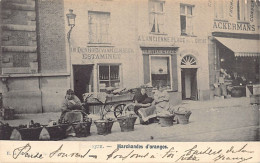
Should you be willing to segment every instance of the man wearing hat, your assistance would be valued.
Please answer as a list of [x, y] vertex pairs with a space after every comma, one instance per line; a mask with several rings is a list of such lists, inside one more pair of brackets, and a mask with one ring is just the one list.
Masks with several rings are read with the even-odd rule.
[[62, 112], [60, 118], [61, 123], [64, 119], [67, 112], [70, 112], [74, 110], [79, 110], [83, 111], [84, 109], [84, 107], [83, 107], [81, 102], [78, 97], [77, 97], [72, 89], [68, 89], [70, 90], [67, 90], [66, 95], [62, 103], [61, 110]]

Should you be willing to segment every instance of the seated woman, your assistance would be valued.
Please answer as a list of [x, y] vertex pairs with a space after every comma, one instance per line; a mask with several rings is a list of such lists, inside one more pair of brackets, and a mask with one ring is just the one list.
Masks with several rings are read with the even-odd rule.
[[163, 114], [173, 114], [174, 110], [173, 106], [169, 103], [169, 95], [167, 91], [166, 91], [162, 85], [162, 83], [159, 83], [157, 87], [157, 89], [154, 95], [154, 101], [156, 109], [156, 114], [162, 113]]
[[[83, 108], [82, 104], [79, 99], [75, 94], [73, 90], [69, 89], [70, 90], [67, 90], [65, 98], [62, 103], [61, 110], [62, 112], [60, 118], [60, 122], [62, 123], [66, 121], [72, 122], [75, 121], [80, 120], [78, 119], [83, 118], [82, 116], [84, 115], [85, 117], [84, 111], [83, 113], [84, 107]], [[79, 113], [68, 114], [66, 114], [76, 110]]]
[[144, 87], [142, 87], [141, 86], [140, 91], [136, 92], [136, 93], [134, 97], [135, 106], [134, 107], [134, 112], [138, 115], [140, 119], [140, 123], [143, 124], [147, 124], [149, 119], [152, 118], [156, 117], [155, 110], [156, 109], [154, 105], [152, 105], [153, 99], [149, 97], [148, 96]]

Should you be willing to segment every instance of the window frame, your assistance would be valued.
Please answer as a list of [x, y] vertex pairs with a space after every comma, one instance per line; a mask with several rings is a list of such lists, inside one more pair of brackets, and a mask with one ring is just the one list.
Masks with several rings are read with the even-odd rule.
[[[248, 0], [237, 0], [237, 6], [236, 4], [237, 10], [237, 17], [236, 17], [238, 22], [250, 23], [249, 22], [249, 14], [250, 10], [248, 6], [250, 6], [247, 4], [252, 2]], [[240, 18], [243, 17], [243, 20]]]
[[98, 63], [97, 66], [97, 87], [99, 92], [101, 92], [100, 89], [101, 91], [100, 86], [100, 81], [108, 81], [106, 80], [100, 80], [99, 74], [100, 76], [100, 66], [109, 66], [109, 78], [108, 83], [109, 81], [109, 87], [113, 87], [111, 86], [111, 82], [110, 75], [111, 75], [110, 72], [111, 72], [110, 69], [111, 66], [118, 66], [119, 68], [119, 73], [118, 71], [119, 76], [119, 80], [120, 86], [118, 87], [122, 87], [123, 86], [122, 75], [122, 64], [120, 63]]
[[[228, 16], [228, 1], [224, 0], [214, 0], [214, 20], [216, 20], [229, 21], [227, 20]], [[222, 17], [217, 16], [221, 14], [220, 13], [223, 13]], [[221, 3], [223, 4], [220, 4]]]
[[[111, 26], [110, 28], [111, 24], [111, 14], [110, 12], [96, 11], [89, 10], [88, 13], [88, 44], [111, 44]], [[97, 34], [99, 35], [98, 38], [95, 38], [96, 41], [91, 41], [93, 40], [90, 38], [94, 35], [90, 33], [94, 31], [91, 31], [91, 24], [95, 24], [93, 23], [91, 23], [90, 20], [91, 15], [96, 15], [94, 16], [98, 17], [98, 15], [105, 15], [107, 14], [108, 16], [108, 21], [107, 19], [108, 24], [105, 24], [109, 26], [106, 28], [107, 32], [107, 41], [103, 41], [103, 39], [101, 39], [101, 42], [97, 41], [97, 40], [101, 38], [102, 36], [101, 29], [99, 29], [99, 32], [96, 32], [96, 36]], [[102, 24], [100, 20], [99, 20], [98, 25]], [[103, 24], [102, 27], [104, 26]], [[102, 18], [98, 18], [100, 19]], [[95, 33], [94, 34], [95, 36]]]
[[[148, 3], [148, 9], [149, 25], [149, 33], [153, 34], [157, 34], [160, 35], [160, 34], [164, 35], [165, 33], [165, 1], [159, 0], [149, 0]], [[151, 6], [153, 3], [157, 3], [162, 4], [163, 11], [162, 12], [158, 11], [157, 7], [156, 6], [155, 4], [155, 11], [151, 11]], [[160, 25], [159, 28], [160, 32], [156, 32], [158, 31], [158, 27], [156, 25], [160, 22], [158, 16], [158, 15], [162, 16], [163, 25], [159, 24]], [[151, 15], [155, 15], [154, 16], [155, 23], [154, 23], [149, 22], [151, 21]], [[155, 25], [155, 32], [152, 32], [152, 30], [153, 24]], [[161, 30], [162, 28], [162, 32]]]
[[[180, 11], [179, 13], [180, 15], [180, 28], [181, 36], [194, 36], [194, 11], [195, 5], [187, 4], [180, 3], [180, 9], [179, 7]], [[185, 29], [185, 33], [182, 32], [182, 25], [181, 16], [185, 16], [185, 21], [186, 25]], [[187, 32], [187, 26], [188, 22], [187, 24], [188, 21], [186, 20], [190, 19], [191, 21], [190, 26], [191, 30], [190, 28], [191, 31]], [[188, 9], [186, 8], [191, 7], [191, 15], [188, 14]], [[181, 13], [181, 7], [184, 6], [184, 13], [185, 14]]]
[[151, 85], [152, 85], [152, 59], [151, 61], [152, 57], [164, 57], [169, 59], [169, 66], [170, 80], [170, 89], [165, 89], [168, 91], [169, 91], [173, 90], [173, 86], [172, 71], [172, 65], [171, 60], [172, 62], [171, 57], [173, 56], [169, 55], [149, 55], [149, 69], [150, 75], [149, 73]]

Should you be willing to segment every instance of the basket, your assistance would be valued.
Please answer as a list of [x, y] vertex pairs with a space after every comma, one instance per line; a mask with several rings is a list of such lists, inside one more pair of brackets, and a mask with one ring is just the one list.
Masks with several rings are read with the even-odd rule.
[[177, 111], [174, 112], [177, 120], [177, 123], [184, 124], [188, 124], [189, 122], [189, 118], [192, 112], [190, 111], [184, 110], [186, 111], [179, 111], [180, 108], [184, 108], [183, 107], [179, 107]]
[[250, 95], [250, 104], [255, 104], [260, 105], [260, 95]]
[[17, 128], [13, 130], [11, 135], [10, 138], [12, 140], [39, 140], [39, 137], [41, 132], [43, 128], [44, 127], [36, 127], [34, 128]]
[[[86, 122], [74, 123], [73, 126], [77, 137], [86, 137], [90, 135], [90, 130], [92, 122], [93, 121], [88, 121], [90, 122]], [[110, 130], [111, 132], [111, 129]]]
[[161, 126], [162, 127], [168, 127], [173, 125], [173, 119], [174, 115], [157, 115], [158, 120], [159, 118], [159, 122]]
[[0, 121], [0, 140], [10, 140], [10, 137], [13, 129], [11, 126], [10, 127], [8, 123], [6, 124], [4, 124], [4, 123]]
[[40, 140], [60, 140], [66, 138], [66, 131], [69, 125], [70, 124], [62, 124], [58, 125], [52, 126], [47, 126], [43, 128], [40, 134], [39, 139]]
[[133, 116], [129, 117], [125, 116], [124, 116], [117, 118], [117, 119], [120, 125], [121, 131], [121, 132], [125, 132], [134, 131], [134, 125], [137, 118], [138, 117]]
[[111, 131], [114, 121], [102, 120], [98, 120], [93, 122], [95, 123], [95, 124], [97, 128], [97, 134], [101, 135], [105, 135], [111, 133]]
[[1, 111], [0, 114], [1, 112], [0, 116], [2, 116], [2, 119], [7, 120], [13, 120], [14, 118], [14, 109], [12, 108], [7, 107], [9, 108], [2, 108], [0, 111]]

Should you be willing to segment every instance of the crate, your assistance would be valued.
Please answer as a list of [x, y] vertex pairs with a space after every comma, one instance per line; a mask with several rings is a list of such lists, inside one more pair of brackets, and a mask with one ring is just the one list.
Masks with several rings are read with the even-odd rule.
[[14, 118], [14, 109], [12, 108], [2, 108], [1, 110], [1, 114], [0, 114], [2, 118], [2, 119], [7, 120], [13, 120]]

